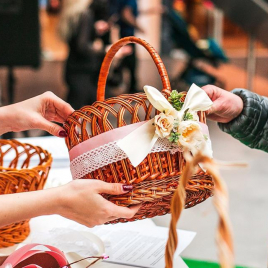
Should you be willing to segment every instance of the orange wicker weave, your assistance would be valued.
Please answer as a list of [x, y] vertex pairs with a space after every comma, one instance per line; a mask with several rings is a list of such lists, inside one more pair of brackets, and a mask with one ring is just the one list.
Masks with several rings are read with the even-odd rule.
[[[144, 93], [122, 95], [105, 100], [105, 90], [106, 82], [110, 66], [115, 54], [121, 47], [130, 43], [136, 43], [142, 45], [150, 54], [155, 63], [162, 80], [163, 88], [162, 93], [167, 98], [171, 91], [169, 79], [164, 64], [155, 50], [145, 41], [135, 37], [126, 37], [114, 44], [108, 52], [103, 62], [100, 73], [98, 85], [97, 98], [97, 102], [90, 106], [86, 106], [75, 112], [68, 118], [64, 125], [68, 135], [66, 139], [66, 143], [69, 150], [82, 142], [107, 131], [135, 123], [148, 120], [155, 116], [158, 113], [148, 101]], [[117, 183], [132, 184], [134, 187], [133, 191], [121, 196], [106, 196], [106, 198], [118, 205], [127, 206], [143, 203], [142, 207], [133, 219], [121, 219], [111, 222], [113, 223], [130, 221], [152, 217], [165, 214], [170, 212], [170, 204], [173, 194], [177, 187], [181, 173], [185, 165], [185, 161], [181, 152], [173, 154], [169, 152], [161, 152], [159, 153], [150, 153], [136, 168], [131, 165], [129, 159], [127, 159], [113, 163], [92, 172], [83, 177], [85, 179], [97, 179], [112, 183]], [[187, 191], [186, 208], [194, 206], [210, 197], [213, 186], [212, 177], [205, 173], [200, 171], [192, 177], [186, 189]], [[205, 123], [205, 113], [199, 113], [200, 122]]]
[[[9, 194], [25, 192], [39, 190], [43, 189], [45, 183], [51, 166], [52, 160], [51, 154], [44, 150], [40, 147], [21, 143], [15, 140], [0, 140], [0, 194]], [[16, 223], [0, 228], [0, 248], [8, 247], [21, 242], [26, 239], [30, 232], [29, 220]]]

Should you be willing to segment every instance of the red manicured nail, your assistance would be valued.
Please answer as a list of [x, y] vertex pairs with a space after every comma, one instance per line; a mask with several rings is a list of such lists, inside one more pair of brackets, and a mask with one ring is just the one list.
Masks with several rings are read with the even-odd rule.
[[129, 191], [133, 190], [133, 185], [124, 185], [122, 186], [123, 190], [124, 191]]
[[63, 138], [67, 137], [67, 135], [66, 131], [62, 130], [59, 132], [59, 136]]

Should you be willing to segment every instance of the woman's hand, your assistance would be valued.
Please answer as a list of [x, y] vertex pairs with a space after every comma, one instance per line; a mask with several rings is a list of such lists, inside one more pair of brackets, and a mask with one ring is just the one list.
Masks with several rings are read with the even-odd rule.
[[38, 191], [19, 193], [14, 194], [0, 195], [0, 227], [17, 222], [39, 216], [57, 214], [87, 226], [92, 227], [119, 218], [131, 218], [136, 214], [140, 207], [140, 205], [129, 207], [131, 208], [117, 206], [109, 201], [102, 197], [101, 193], [116, 195], [125, 194], [133, 189], [129, 185], [125, 186], [117, 183], [107, 183], [96, 180], [84, 179], [86, 180], [76, 180], [62, 186]]
[[223, 123], [227, 123], [234, 119], [235, 118], [242, 112], [243, 108], [243, 103], [242, 99], [238, 96], [222, 89], [212, 85], [208, 85], [201, 88], [203, 88], [203, 89], [208, 95], [213, 102], [213, 105], [207, 113], [207, 118], [212, 120], [215, 121]]
[[51, 92], [47, 92], [45, 93], [30, 99], [14, 104], [6, 106], [0, 108], [0, 118], [1, 122], [0, 127], [0, 135], [4, 133], [12, 131], [15, 132], [32, 129], [41, 129], [46, 131], [55, 136], [62, 137], [66, 137], [66, 133], [64, 129], [60, 126], [56, 124], [51, 122], [52, 121], [60, 123], [63, 123], [67, 118], [74, 110], [70, 105], [61, 99]]
[[57, 213], [62, 216], [80, 223], [89, 227], [102, 224], [106, 222], [114, 220], [118, 218], [132, 218], [136, 214], [140, 207], [140, 205], [129, 207], [124, 207], [118, 206], [103, 198], [101, 194], [107, 194], [116, 195], [125, 194], [133, 189], [131, 185], [124, 185], [117, 183], [107, 183], [97, 180], [88, 180], [76, 180], [62, 187], [60, 207], [60, 211]]

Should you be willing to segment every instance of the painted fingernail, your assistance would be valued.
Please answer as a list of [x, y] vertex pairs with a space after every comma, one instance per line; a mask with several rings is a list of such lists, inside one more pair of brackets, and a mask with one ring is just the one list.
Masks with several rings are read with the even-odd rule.
[[133, 190], [133, 185], [124, 185], [122, 186], [123, 190], [124, 191], [129, 191]]
[[63, 138], [67, 137], [67, 135], [66, 131], [62, 130], [59, 132], [59, 136]]

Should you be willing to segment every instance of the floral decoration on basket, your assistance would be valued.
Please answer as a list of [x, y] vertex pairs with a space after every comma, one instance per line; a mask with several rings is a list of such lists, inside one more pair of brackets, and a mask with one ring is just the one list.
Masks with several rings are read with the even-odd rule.
[[[50, 153], [38, 146], [34, 146], [30, 144], [25, 144], [15, 140], [0, 140], [0, 194], [9, 194], [25, 192], [39, 190], [43, 189], [45, 183], [52, 163], [52, 158]], [[0, 228], [0, 248], [9, 247], [15, 244], [20, 243], [26, 239], [30, 232], [29, 220], [24, 220], [26, 221], [19, 222]]]
[[[212, 157], [211, 144], [205, 117], [205, 111], [211, 107], [212, 103], [204, 91], [195, 85], [192, 86], [187, 94], [172, 91], [164, 64], [155, 50], [145, 41], [135, 37], [128, 37], [120, 40], [111, 47], [104, 60], [101, 68], [98, 85], [97, 100], [93, 105], [84, 107], [70, 115], [64, 125], [68, 135], [66, 142], [70, 154], [71, 170], [74, 179], [97, 179], [112, 183], [132, 184], [134, 188], [131, 192], [120, 196], [104, 196], [109, 200], [121, 206], [128, 206], [143, 203], [141, 210], [131, 219], [119, 219], [111, 223], [123, 222], [163, 215], [170, 212], [170, 205], [171, 199], [178, 185], [181, 174], [185, 166], [186, 162], [183, 156], [183, 151], [190, 151], [194, 156], [200, 149], [207, 157]], [[105, 100], [105, 87], [109, 69], [115, 54], [121, 47], [130, 43], [138, 43], [147, 49], [155, 63], [161, 78], [163, 86], [162, 94], [155, 88], [148, 86], [144, 87], [145, 93], [131, 94], [126, 94], [111, 98]], [[200, 168], [193, 176], [186, 188], [187, 195], [185, 207], [189, 208], [205, 200], [210, 197], [213, 187], [212, 177]]]

